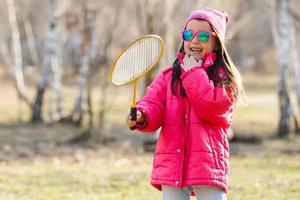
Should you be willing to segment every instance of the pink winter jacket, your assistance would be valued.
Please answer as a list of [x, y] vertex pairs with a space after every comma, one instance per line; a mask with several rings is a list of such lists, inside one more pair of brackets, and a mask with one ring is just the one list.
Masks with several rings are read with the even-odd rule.
[[[231, 88], [227, 88], [215, 86], [212, 80], [209, 79], [205, 69], [213, 64], [216, 56], [207, 56], [201, 67], [195, 67], [185, 72], [183, 69], [181, 79], [187, 95], [187, 97], [173, 96], [171, 86], [172, 72], [172, 68], [162, 71], [148, 88], [146, 94], [141, 100], [137, 102], [137, 109], [143, 112], [147, 120], [146, 126], [137, 128], [143, 132], [152, 132], [161, 127], [160, 135], [156, 147], [153, 164], [151, 184], [161, 191], [161, 185], [166, 185], [178, 187], [182, 187], [196, 185], [205, 185], [216, 186], [227, 192], [227, 188], [229, 167], [229, 147], [226, 132], [231, 123], [233, 107], [233, 99], [229, 97], [231, 93]], [[218, 71], [220, 77], [227, 77], [224, 70], [221, 66]]]

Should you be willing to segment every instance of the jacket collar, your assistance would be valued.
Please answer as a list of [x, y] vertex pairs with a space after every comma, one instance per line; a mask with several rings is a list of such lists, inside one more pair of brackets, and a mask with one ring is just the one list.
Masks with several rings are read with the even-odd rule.
[[206, 53], [203, 58], [202, 61], [202, 68], [206, 70], [207, 68], [213, 65], [215, 60], [216, 60], [217, 54], [214, 52], [209, 52], [211, 53]]
[[[205, 53], [202, 60], [202, 64], [201, 67], [205, 70], [209, 67], [213, 65], [215, 60], [216, 60], [217, 54], [216, 52], [208, 52], [210, 53]], [[183, 60], [185, 55], [184, 53], [179, 53], [178, 52], [177, 57], [179, 60], [180, 64], [183, 64]]]

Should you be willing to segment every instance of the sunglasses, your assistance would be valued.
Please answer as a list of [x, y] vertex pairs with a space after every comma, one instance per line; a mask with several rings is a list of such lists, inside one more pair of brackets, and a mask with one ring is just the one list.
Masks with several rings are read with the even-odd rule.
[[208, 42], [212, 36], [216, 36], [216, 33], [215, 32], [207, 31], [200, 31], [194, 32], [191, 30], [183, 30], [181, 33], [182, 39], [187, 42], [192, 41], [195, 36], [197, 36], [198, 41], [201, 42]]

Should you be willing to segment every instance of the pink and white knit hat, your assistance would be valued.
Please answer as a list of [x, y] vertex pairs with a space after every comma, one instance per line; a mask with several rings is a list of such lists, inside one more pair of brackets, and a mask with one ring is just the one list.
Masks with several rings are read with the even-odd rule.
[[226, 26], [229, 20], [229, 17], [227, 13], [226, 12], [217, 10], [209, 7], [205, 7], [205, 8], [199, 10], [195, 10], [191, 12], [185, 24], [185, 29], [189, 21], [190, 21], [193, 19], [201, 19], [207, 21], [211, 24], [213, 28], [217, 33], [221, 42], [225, 42], [225, 38]]

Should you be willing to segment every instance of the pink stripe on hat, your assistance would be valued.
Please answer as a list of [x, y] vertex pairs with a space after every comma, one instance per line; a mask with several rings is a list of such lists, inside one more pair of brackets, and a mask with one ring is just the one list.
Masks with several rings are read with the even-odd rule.
[[185, 29], [187, 25], [189, 21], [190, 21], [193, 19], [201, 19], [209, 22], [213, 27], [218, 34], [221, 41], [224, 42], [225, 38], [226, 26], [229, 20], [229, 17], [227, 13], [226, 12], [217, 10], [209, 7], [205, 7], [205, 8], [199, 10], [195, 10], [191, 12], [185, 24]]

